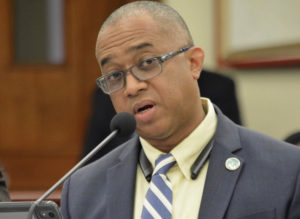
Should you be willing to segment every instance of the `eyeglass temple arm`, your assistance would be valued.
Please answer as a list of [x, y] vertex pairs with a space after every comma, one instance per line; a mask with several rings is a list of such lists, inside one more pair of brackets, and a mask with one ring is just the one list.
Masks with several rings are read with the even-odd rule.
[[160, 57], [160, 60], [163, 62], [175, 56], [180, 53], [184, 52], [191, 48], [193, 46], [187, 46], [189, 47], [185, 47], [180, 49], [176, 51], [171, 52]]

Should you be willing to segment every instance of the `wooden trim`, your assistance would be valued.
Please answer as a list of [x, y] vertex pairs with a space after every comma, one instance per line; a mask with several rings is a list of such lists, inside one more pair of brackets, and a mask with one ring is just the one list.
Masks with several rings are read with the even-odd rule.
[[[41, 197], [45, 192], [40, 190], [13, 190], [15, 191], [10, 191], [10, 196], [11, 200], [15, 202], [28, 201], [34, 201]], [[46, 198], [46, 200], [50, 200], [55, 202], [56, 204], [60, 205], [61, 194], [61, 190], [57, 190], [59, 191], [55, 191]]]

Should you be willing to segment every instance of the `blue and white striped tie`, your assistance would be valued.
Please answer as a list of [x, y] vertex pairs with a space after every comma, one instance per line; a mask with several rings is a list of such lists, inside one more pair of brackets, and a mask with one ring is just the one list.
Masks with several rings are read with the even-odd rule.
[[164, 154], [159, 157], [155, 162], [155, 166], [149, 188], [147, 192], [143, 207], [142, 214], [142, 219], [160, 219], [158, 218], [167, 219], [172, 219], [172, 187], [170, 182], [166, 174], [169, 169], [175, 164], [175, 158], [170, 154]]

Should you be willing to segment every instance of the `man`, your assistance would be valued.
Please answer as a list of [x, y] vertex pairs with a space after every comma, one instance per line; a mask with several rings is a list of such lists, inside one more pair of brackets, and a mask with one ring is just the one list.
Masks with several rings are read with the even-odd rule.
[[[219, 73], [202, 70], [201, 72], [201, 76], [198, 80], [198, 85], [200, 89], [200, 92], [203, 97], [208, 97], [214, 104], [218, 106], [227, 117], [237, 124], [241, 124], [241, 120], [239, 111], [238, 100], [236, 94], [234, 81], [231, 78]], [[86, 156], [90, 152], [107, 136], [110, 134], [109, 124], [112, 118], [116, 114], [108, 94], [107, 96], [99, 87], [93, 92], [92, 101], [92, 112], [89, 120], [86, 134], [82, 152], [82, 157]], [[102, 149], [95, 154], [86, 164], [93, 162], [123, 143], [128, 140], [131, 136], [127, 136], [119, 137], [117, 136]]]
[[300, 218], [300, 149], [294, 147], [241, 127], [232, 122], [208, 99], [200, 98], [197, 82], [203, 64], [204, 54], [201, 48], [194, 45], [189, 31], [181, 17], [171, 8], [161, 3], [138, 1], [124, 6], [114, 12], [101, 27], [96, 44], [96, 56], [103, 74], [97, 81], [103, 91], [109, 95], [117, 112], [128, 112], [134, 116], [137, 122], [136, 132], [138, 135], [97, 161], [79, 170], [65, 183], [62, 196], [61, 205], [64, 217], [73, 219], [86, 218], [190, 218], [231, 218]]

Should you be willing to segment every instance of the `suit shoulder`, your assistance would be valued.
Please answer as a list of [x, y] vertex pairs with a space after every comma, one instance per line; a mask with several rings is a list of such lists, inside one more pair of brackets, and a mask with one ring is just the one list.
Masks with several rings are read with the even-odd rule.
[[241, 143], [244, 150], [253, 152], [263, 160], [271, 159], [275, 162], [279, 162], [292, 163], [300, 163], [300, 148], [296, 146], [290, 144], [276, 139], [261, 133], [239, 126], [239, 130]]
[[133, 137], [124, 143], [120, 145], [102, 157], [85, 166], [80, 168], [74, 175], [76, 177], [81, 176], [78, 178], [87, 177], [92, 177], [96, 175], [98, 175], [94, 173], [96, 172], [99, 174], [102, 174], [102, 172], [108, 170], [106, 169], [112, 166], [122, 158], [122, 156], [125, 156], [133, 150], [136, 146], [138, 139], [138, 137]]

